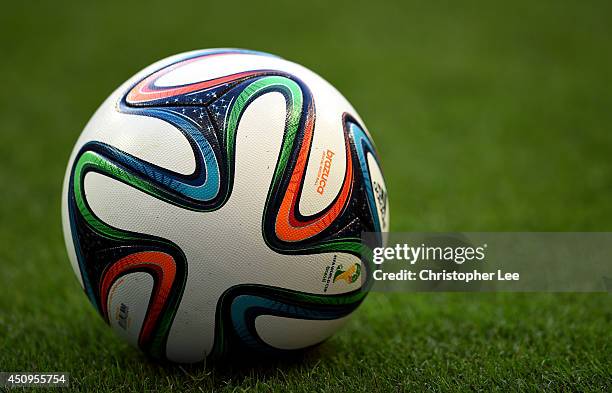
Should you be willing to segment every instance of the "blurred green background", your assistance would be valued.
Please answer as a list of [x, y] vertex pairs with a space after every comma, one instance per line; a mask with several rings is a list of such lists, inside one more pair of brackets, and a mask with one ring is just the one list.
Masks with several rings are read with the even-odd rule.
[[405, 390], [611, 390], [612, 300], [607, 294], [372, 294], [346, 329], [302, 358], [280, 364], [183, 367], [153, 364], [117, 339], [90, 307], [69, 266], [62, 238], [60, 220], [60, 189], [69, 153], [83, 126], [102, 100], [123, 81], [149, 63], [175, 53], [199, 48], [241, 47], [274, 53], [309, 67], [334, 84], [357, 108], [377, 143], [388, 183], [393, 231], [612, 231], [612, 3], [607, 1], [423, 2], [394, 1], [222, 2], [19, 2], [4, 3], [0, 15], [1, 62], [0, 125], [0, 371], [69, 371], [75, 389], [120, 388], [137, 391], [234, 390], [350, 391]]

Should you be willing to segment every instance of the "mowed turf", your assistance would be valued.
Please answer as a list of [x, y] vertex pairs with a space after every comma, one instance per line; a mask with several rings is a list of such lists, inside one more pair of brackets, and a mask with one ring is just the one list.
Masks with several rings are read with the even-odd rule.
[[255, 391], [500, 390], [611, 390], [612, 301], [608, 294], [371, 294], [346, 328], [324, 344], [296, 359], [223, 365], [175, 366], [154, 364], [117, 339], [96, 314], [75, 280], [64, 249], [60, 221], [60, 193], [66, 162], [73, 144], [93, 111], [118, 84], [149, 63], [173, 53], [205, 47], [243, 47], [272, 52], [308, 66], [336, 85], [357, 108], [374, 137], [382, 159], [391, 199], [392, 228], [396, 231], [612, 231], [612, 27], [610, 2], [460, 2], [302, 2], [189, 2], [175, 5], [167, 2], [107, 2], [103, 4], [7, 2], [0, 14], [2, 91], [0, 95], [0, 371], [69, 371], [73, 388], [84, 390], [121, 389], [125, 391]]

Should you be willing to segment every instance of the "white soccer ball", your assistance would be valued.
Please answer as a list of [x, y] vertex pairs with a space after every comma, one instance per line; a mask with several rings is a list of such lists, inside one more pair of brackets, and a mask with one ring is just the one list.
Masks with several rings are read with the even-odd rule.
[[73, 269], [90, 300], [117, 334], [152, 356], [178, 362], [199, 362], [206, 358], [246, 350], [283, 353], [312, 346], [328, 338], [340, 327], [368, 293], [370, 262], [361, 256], [365, 246], [360, 237], [362, 232], [385, 232], [389, 226], [389, 211], [385, 183], [373, 145], [364, 124], [347, 100], [325, 80], [302, 66], [268, 54], [234, 49], [193, 51], [167, 58], [142, 70], [112, 93], [93, 116], [78, 139], [69, 162], [63, 188], [62, 210], [65, 241]]

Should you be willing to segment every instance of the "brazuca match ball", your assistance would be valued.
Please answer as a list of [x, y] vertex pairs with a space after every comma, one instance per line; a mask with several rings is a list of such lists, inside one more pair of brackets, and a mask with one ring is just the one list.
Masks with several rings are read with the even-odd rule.
[[121, 337], [154, 357], [189, 363], [244, 350], [286, 353], [321, 343], [343, 325], [368, 293], [370, 264], [360, 233], [386, 231], [390, 222], [387, 195], [374, 145], [361, 119], [343, 96], [322, 78], [300, 65], [264, 53], [231, 49], [193, 51], [163, 59], [135, 75], [110, 95], [89, 121], [73, 149], [65, 177], [62, 201], [63, 226], [68, 253], [77, 277], [92, 304]]

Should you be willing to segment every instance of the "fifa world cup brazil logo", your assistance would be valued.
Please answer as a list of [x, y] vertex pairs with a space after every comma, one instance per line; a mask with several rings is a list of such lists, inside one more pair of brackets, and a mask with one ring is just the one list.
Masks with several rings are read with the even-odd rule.
[[359, 277], [361, 273], [361, 267], [357, 262], [345, 270], [343, 265], [339, 265], [334, 274], [333, 282], [336, 282], [342, 280], [346, 281], [349, 284], [354, 283]]

